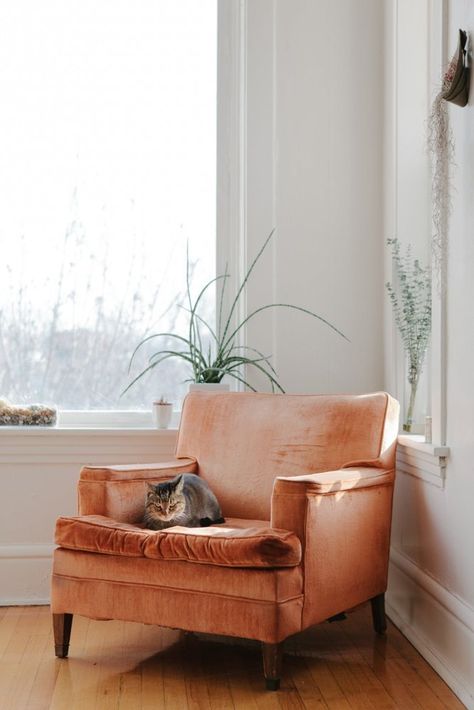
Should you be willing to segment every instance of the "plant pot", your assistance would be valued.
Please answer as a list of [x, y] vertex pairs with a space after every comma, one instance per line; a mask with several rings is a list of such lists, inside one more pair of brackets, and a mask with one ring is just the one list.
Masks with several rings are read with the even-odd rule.
[[198, 392], [200, 391], [209, 393], [214, 392], [230, 391], [230, 386], [226, 383], [190, 383], [189, 388], [189, 392]]
[[157, 402], [153, 402], [153, 406], [152, 410], [154, 425], [155, 423], [156, 428], [163, 429], [169, 428], [172, 416], [173, 410], [173, 404], [156, 401]]

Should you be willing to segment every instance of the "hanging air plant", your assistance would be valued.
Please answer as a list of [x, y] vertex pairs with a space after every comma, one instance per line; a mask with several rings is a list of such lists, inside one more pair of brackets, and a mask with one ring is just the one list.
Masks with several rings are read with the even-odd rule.
[[459, 29], [459, 38], [458, 47], [444, 75], [441, 88], [433, 102], [428, 122], [428, 151], [431, 159], [432, 173], [432, 213], [433, 231], [431, 240], [433, 265], [438, 281], [438, 289], [442, 292], [445, 288], [448, 245], [448, 225], [451, 208], [450, 187], [450, 168], [454, 166], [454, 156], [455, 148], [453, 134], [449, 124], [449, 119], [447, 101], [452, 102], [459, 106], [465, 106], [468, 100], [469, 78], [469, 70], [466, 63], [466, 51], [467, 33]]

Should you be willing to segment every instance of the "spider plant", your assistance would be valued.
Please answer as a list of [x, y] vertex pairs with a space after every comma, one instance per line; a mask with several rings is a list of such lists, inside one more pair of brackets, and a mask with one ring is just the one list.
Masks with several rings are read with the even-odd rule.
[[[134, 378], [124, 391], [123, 394], [148, 372], [169, 358], [181, 358], [189, 364], [193, 376], [186, 381], [198, 383], [219, 383], [225, 375], [238, 381], [253, 391], [257, 390], [242, 376], [242, 369], [246, 366], [254, 367], [267, 378], [273, 391], [285, 392], [277, 379], [277, 374], [270, 361], [271, 356], [267, 356], [255, 348], [238, 344], [238, 336], [243, 327], [258, 314], [271, 308], [285, 308], [299, 311], [319, 320], [347, 340], [346, 336], [327, 320], [305, 308], [285, 303], [273, 303], [259, 307], [248, 315], [237, 325], [233, 325], [233, 319], [241, 297], [249, 278], [261, 256], [274, 234], [274, 229], [267, 238], [248, 269], [238, 289], [225, 319], [223, 315], [225, 289], [229, 274], [226, 267], [226, 272], [209, 281], [201, 290], [194, 301], [191, 294], [189, 254], [187, 258], [186, 287], [187, 303], [186, 310], [189, 316], [187, 337], [166, 332], [149, 335], [139, 343], [132, 354], [129, 366], [129, 373], [138, 350], [151, 339], [172, 338], [181, 349], [160, 349], [150, 356], [148, 366]], [[218, 297], [218, 320], [216, 331], [197, 311], [208, 289], [217, 282], [221, 282]], [[206, 349], [203, 345], [202, 327], [210, 335], [211, 343]]]

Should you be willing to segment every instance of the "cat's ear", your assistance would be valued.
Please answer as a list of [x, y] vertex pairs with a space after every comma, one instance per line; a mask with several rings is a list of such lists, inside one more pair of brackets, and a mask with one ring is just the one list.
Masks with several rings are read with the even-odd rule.
[[175, 492], [179, 494], [182, 493], [184, 484], [184, 479], [182, 475], [180, 475], [177, 480], [175, 486]]
[[156, 493], [156, 490], [154, 485], [150, 483], [147, 482], [146, 484], [146, 488], [147, 496]]

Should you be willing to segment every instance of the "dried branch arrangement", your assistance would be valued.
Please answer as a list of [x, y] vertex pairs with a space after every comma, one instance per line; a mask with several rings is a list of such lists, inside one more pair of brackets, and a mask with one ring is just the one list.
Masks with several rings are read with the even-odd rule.
[[408, 364], [408, 373], [407, 377], [410, 388], [410, 397], [403, 428], [405, 432], [410, 432], [412, 427], [414, 407], [419, 380], [422, 371], [431, 333], [432, 318], [431, 301], [431, 270], [429, 266], [423, 268], [417, 259], [413, 257], [410, 244], [402, 255], [398, 239], [394, 238], [387, 241], [392, 250], [392, 256], [398, 283], [398, 291], [389, 281], [386, 286], [392, 305], [395, 321], [399, 330]]

